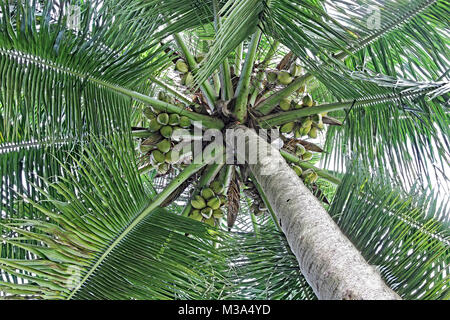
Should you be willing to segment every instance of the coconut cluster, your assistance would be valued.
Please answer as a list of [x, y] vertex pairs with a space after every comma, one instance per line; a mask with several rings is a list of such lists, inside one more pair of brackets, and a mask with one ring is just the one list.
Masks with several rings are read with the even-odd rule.
[[291, 165], [291, 166], [295, 173], [303, 180], [305, 184], [311, 184], [317, 181], [318, 177], [318, 175], [315, 171], [315, 170], [311, 168], [304, 171], [303, 170], [301, 167], [295, 164]]
[[[177, 142], [173, 138], [177, 129], [191, 129], [192, 125], [191, 121], [188, 117], [173, 113], [162, 112], [154, 108], [148, 107], [144, 110], [144, 114], [150, 121], [148, 131], [149, 133], [145, 139], [141, 141], [140, 148], [141, 153], [149, 156], [149, 160], [153, 167], [157, 170], [159, 174], [164, 174], [168, 172], [172, 165], [176, 164], [180, 159], [179, 152], [173, 150]], [[170, 103], [177, 103], [171, 100], [164, 92], [160, 92], [158, 96], [159, 100]]]
[[175, 64], [175, 70], [181, 73], [181, 84], [186, 86], [187, 87], [191, 88], [194, 82], [194, 78], [191, 72], [190, 72], [188, 64], [182, 59], [178, 59]]
[[[181, 58], [176, 61], [175, 66], [175, 70], [179, 72], [181, 75], [181, 84], [191, 89], [194, 83], [194, 78], [188, 64], [182, 59]], [[197, 63], [199, 63], [204, 59], [204, 55], [200, 55], [195, 57]]]
[[[283, 124], [279, 129], [281, 134], [289, 136], [289, 135], [293, 134], [295, 138], [299, 138], [307, 136], [314, 139], [318, 137], [318, 132], [324, 129], [324, 125], [322, 118], [326, 113], [303, 117], [302, 119]], [[306, 92], [306, 86], [302, 86], [297, 91], [298, 99], [285, 98], [281, 100], [276, 110], [287, 111], [295, 110], [312, 107], [317, 105], [317, 103], [310, 94]], [[292, 63], [289, 71], [284, 70], [278, 71], [271, 71], [267, 72], [266, 77], [267, 82], [271, 84], [289, 85], [289, 84], [302, 74], [302, 69], [298, 64]]]
[[285, 86], [289, 85], [289, 84], [302, 74], [302, 67], [294, 63], [291, 67], [289, 71], [285, 70], [277, 71], [279, 70], [271, 70], [266, 72], [266, 79], [267, 83], [272, 84], [277, 84]]
[[215, 180], [209, 184], [211, 185], [205, 187], [197, 194], [192, 197], [191, 202], [192, 209], [188, 216], [193, 219], [198, 221], [202, 221], [212, 226], [217, 225], [219, 220], [224, 217], [224, 206], [227, 202], [227, 198], [224, 194], [224, 186], [219, 180]]
[[[327, 113], [322, 113], [304, 117], [295, 121], [289, 122], [284, 124], [279, 127], [280, 134], [287, 140], [293, 138], [297, 139], [305, 137], [316, 139], [320, 131], [324, 129], [323, 117]], [[300, 110], [298, 109], [309, 108], [317, 105], [317, 103], [307, 91], [305, 84], [297, 90], [295, 99], [289, 98], [285, 98], [280, 101], [278, 107], [273, 112]], [[285, 70], [266, 71], [266, 80], [269, 84], [286, 86], [292, 83], [298, 77], [302, 75], [302, 68], [293, 62], [290, 67], [289, 71]], [[296, 164], [292, 164], [291, 167], [300, 178], [307, 184], [314, 183], [318, 178], [317, 173], [312, 169], [308, 169], [304, 171], [301, 167]], [[313, 155], [311, 151], [306, 149], [304, 145], [298, 143], [292, 151], [300, 159], [304, 161], [308, 161], [312, 159]], [[255, 200], [253, 212], [260, 212], [259, 208], [259, 201]], [[257, 196], [257, 192], [251, 195], [253, 197]]]
[[[299, 120], [286, 123], [279, 128], [281, 134], [286, 135], [293, 134], [295, 138], [300, 138], [306, 136], [314, 139], [318, 137], [318, 132], [324, 129], [324, 124], [321, 118], [326, 114], [316, 114], [316, 115], [304, 117]], [[286, 111], [308, 107], [314, 106], [314, 103], [311, 103], [312, 99], [308, 93], [307, 95], [303, 97], [301, 104], [293, 100], [287, 98], [283, 99], [280, 103], [280, 109]]]
[[308, 161], [312, 159], [313, 155], [313, 153], [307, 150], [306, 149], [302, 144], [297, 144], [295, 150], [295, 155], [301, 159], [305, 161]]

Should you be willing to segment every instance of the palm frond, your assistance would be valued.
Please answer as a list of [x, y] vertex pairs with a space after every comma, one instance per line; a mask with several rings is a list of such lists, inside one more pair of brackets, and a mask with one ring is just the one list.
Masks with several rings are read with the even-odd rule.
[[[380, 14], [380, 21], [390, 21], [379, 28], [376, 33], [359, 42], [351, 51], [358, 53], [346, 59], [346, 65], [352, 69], [370, 69], [376, 72], [388, 75], [419, 80], [437, 80], [448, 68], [448, 53], [448, 40], [445, 32], [446, 26], [445, 19], [439, 18], [446, 16], [449, 9], [447, 1], [409, 1], [404, 3], [399, 2], [394, 10], [383, 10], [372, 5], [372, 9], [377, 9]], [[390, 15], [392, 20], [387, 20], [386, 14]], [[387, 4], [388, 8], [396, 3]]]
[[222, 21], [218, 30], [213, 44], [205, 58], [201, 64], [198, 72], [196, 75], [196, 83], [201, 83], [207, 79], [220, 65], [237, 46], [256, 30], [257, 25], [259, 22], [259, 15], [264, 8], [264, 2], [260, 0], [230, 0], [220, 9], [219, 14]]
[[[213, 6], [213, 0], [192, 1], [188, 0], [176, 1], [178, 0], [166, 0], [162, 1], [156, 0], [141, 1], [129, 0], [115, 0], [110, 2], [115, 12], [125, 16], [133, 16], [130, 20], [139, 25], [148, 26], [152, 31], [158, 29], [154, 36], [159, 39], [163, 39], [170, 36], [170, 35], [202, 27], [203, 25], [211, 23], [214, 19]], [[223, 6], [224, 0], [218, 0], [219, 6]], [[135, 32], [141, 33], [135, 29]]]
[[[423, 58], [426, 64], [430, 61], [427, 49], [431, 48], [430, 41], [423, 36], [429, 31], [430, 37], [442, 43], [445, 38], [439, 30], [445, 30], [445, 23], [436, 17], [445, 17], [447, 4], [443, 1], [429, 0], [405, 1], [392, 0], [381, 3], [377, 1], [327, 1], [323, 2], [309, 1], [274, 0], [269, 3], [270, 10], [264, 18], [264, 25], [267, 32], [291, 49], [300, 59], [309, 70], [313, 71], [320, 61], [326, 64], [340, 65], [339, 60], [363, 49], [379, 39], [386, 39], [387, 34], [404, 48], [400, 50], [413, 52], [416, 57]], [[302, 26], [302, 32], [298, 30], [298, 25]], [[402, 28], [407, 23], [406, 32]], [[417, 23], [421, 19], [424, 24]], [[383, 60], [389, 57], [381, 56]], [[407, 60], [407, 55], [401, 58]], [[434, 53], [440, 52], [434, 49]]]
[[355, 164], [348, 171], [337, 191], [329, 212], [343, 231], [362, 253], [369, 263], [373, 265], [381, 274], [387, 283], [405, 299], [441, 299], [447, 297], [450, 283], [448, 278], [449, 268], [448, 261], [450, 257], [450, 235], [448, 231], [448, 200], [437, 199], [432, 193], [428, 195], [412, 191], [408, 193], [388, 183], [386, 178], [381, 175], [374, 175], [370, 178], [367, 172]]
[[[143, 46], [131, 39], [125, 45], [123, 36], [118, 35], [120, 28], [111, 27], [112, 18], [98, 8], [98, 2], [79, 2], [79, 26], [71, 27], [66, 23], [69, 15], [66, 5], [59, 7], [52, 1], [41, 2], [41, 11], [37, 7], [38, 2], [26, 2], [15, 5], [15, 9], [11, 11], [8, 2], [2, 1], [0, 7], [0, 153], [2, 164], [0, 168], [0, 209], [2, 216], [21, 218], [26, 211], [26, 218], [40, 215], [30, 204], [24, 204], [17, 194], [24, 194], [38, 202], [40, 195], [30, 183], [38, 183], [38, 176], [49, 178], [62, 173], [59, 164], [71, 159], [66, 155], [70, 151], [79, 151], [83, 144], [90, 143], [87, 135], [94, 136], [107, 135], [117, 131], [125, 135], [129, 134], [130, 124], [129, 112], [131, 104], [130, 99], [92, 80], [109, 81], [122, 86], [140, 86], [145, 82], [146, 74], [157, 70], [164, 62], [164, 55], [160, 56], [162, 48], [158, 46]], [[24, 255], [22, 250], [11, 249], [11, 244], [2, 244], [1, 256], [12, 258]]]
[[[220, 241], [219, 234], [214, 233], [205, 225], [157, 208], [165, 196], [151, 199], [145, 183], [139, 176], [135, 161], [135, 156], [129, 139], [115, 135], [110, 143], [94, 142], [94, 146], [84, 150], [78, 157], [73, 156], [71, 165], [60, 164], [65, 174], [42, 179], [33, 187], [45, 196], [45, 200], [37, 201], [31, 197], [25, 197], [24, 201], [32, 205], [41, 212], [41, 218], [28, 219], [8, 215], [2, 219], [2, 227], [8, 231], [2, 234], [2, 242], [10, 244], [14, 248], [25, 249], [24, 257], [0, 258], [1, 275], [0, 290], [6, 292], [8, 298], [21, 297], [37, 299], [131, 299], [209, 298], [208, 294], [218, 293], [208, 279], [213, 277], [217, 271], [216, 262], [223, 258], [213, 250], [216, 241]], [[170, 186], [161, 194], [168, 193], [174, 187]], [[182, 175], [176, 179], [183, 181]]]
[[228, 297], [232, 299], [282, 300], [315, 300], [316, 296], [299, 270], [298, 264], [295, 257], [290, 250], [284, 236], [276, 231], [274, 227], [268, 227], [260, 226], [258, 230], [258, 238], [253, 232], [249, 233], [233, 233], [231, 242], [227, 243], [227, 247], [225, 253], [229, 256], [230, 262], [230, 271], [227, 279], [230, 283]]
[[[329, 128], [327, 132], [325, 164], [333, 163], [338, 170], [344, 170], [347, 164], [346, 158], [356, 155], [368, 166], [375, 168], [386, 167], [386, 173], [390, 173], [393, 178], [400, 177], [404, 183], [410, 184], [417, 179], [422, 179], [426, 182], [433, 175], [442, 175], [440, 169], [445, 168], [445, 162], [450, 152], [449, 144], [447, 140], [450, 120], [448, 112], [449, 86], [445, 81], [439, 84], [427, 83], [419, 83], [412, 81], [404, 81], [397, 79], [390, 81], [388, 77], [375, 76], [363, 79], [366, 86], [374, 84], [379, 88], [374, 100], [359, 105], [365, 98], [354, 98], [344, 111], [333, 112], [331, 115], [344, 120], [343, 126]], [[435, 167], [428, 166], [427, 162], [433, 162]], [[344, 96], [346, 90], [340, 90]]]

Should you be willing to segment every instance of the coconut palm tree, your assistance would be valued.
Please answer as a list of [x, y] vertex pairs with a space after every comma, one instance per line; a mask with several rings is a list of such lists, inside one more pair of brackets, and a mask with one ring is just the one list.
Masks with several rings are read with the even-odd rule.
[[14, 2], [2, 0], [0, 8], [0, 185], [1, 197], [0, 298], [18, 299], [449, 299], [449, 223], [447, 189], [449, 69], [445, 18], [449, 8], [447, 1], [367, 1], [220, 0], [186, 1], [181, 0], [35, 1]]

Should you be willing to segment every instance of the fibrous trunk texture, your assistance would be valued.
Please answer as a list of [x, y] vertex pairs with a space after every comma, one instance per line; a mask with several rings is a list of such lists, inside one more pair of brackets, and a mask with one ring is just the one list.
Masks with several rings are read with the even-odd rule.
[[246, 154], [250, 147], [259, 145], [257, 162], [247, 164], [261, 186], [275, 213], [292, 251], [296, 255], [300, 269], [319, 299], [349, 299], [382, 300], [401, 299], [398, 295], [385, 284], [377, 270], [366, 262], [360, 253], [341, 231], [318, 201], [295, 173], [288, 165], [278, 151], [263, 139], [258, 136], [255, 131], [241, 125], [235, 129], [243, 131], [237, 134], [246, 136]]

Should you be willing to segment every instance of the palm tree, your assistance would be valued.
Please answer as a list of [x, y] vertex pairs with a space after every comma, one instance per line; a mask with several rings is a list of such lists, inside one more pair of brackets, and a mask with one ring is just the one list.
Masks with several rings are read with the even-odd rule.
[[[0, 297], [8, 299], [348, 299], [449, 299], [449, 217], [445, 197], [449, 123], [448, 40], [445, 36], [447, 1], [375, 1], [209, 0], [199, 1], [167, 0], [55, 1], [0, 2], [0, 186], [1, 202]], [[235, 146], [206, 139], [207, 133], [218, 136], [230, 129], [244, 139]], [[271, 129], [283, 144], [280, 150], [262, 129]], [[224, 155], [245, 161], [224, 164]], [[256, 161], [251, 161], [251, 147], [258, 145]]]

